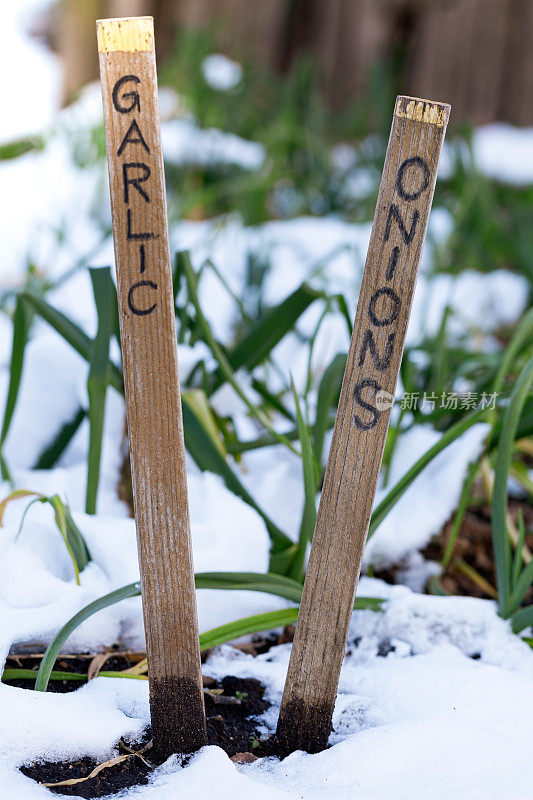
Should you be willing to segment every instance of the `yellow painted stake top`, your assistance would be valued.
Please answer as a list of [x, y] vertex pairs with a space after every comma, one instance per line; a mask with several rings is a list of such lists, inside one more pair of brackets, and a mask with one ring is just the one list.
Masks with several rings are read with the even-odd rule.
[[99, 53], [110, 52], [145, 52], [154, 50], [154, 31], [153, 16], [120, 18], [102, 19], [97, 21], [97, 40]]
[[434, 124], [440, 127], [446, 127], [450, 112], [450, 105], [443, 103], [405, 96], [399, 96], [396, 101], [395, 114], [398, 117], [407, 118], [414, 121]]

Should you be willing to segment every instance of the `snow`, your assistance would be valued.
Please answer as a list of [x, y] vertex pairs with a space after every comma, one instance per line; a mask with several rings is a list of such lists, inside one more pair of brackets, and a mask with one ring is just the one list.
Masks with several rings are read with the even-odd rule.
[[242, 68], [240, 64], [221, 54], [215, 53], [205, 57], [201, 65], [202, 73], [206, 82], [213, 89], [226, 92], [236, 88], [242, 79]]
[[[3, 3], [2, 16], [5, 34], [0, 54], [0, 69], [3, 75], [11, 77], [3, 82], [3, 100], [4, 108], [0, 128], [0, 141], [3, 142], [40, 131], [51, 123], [55, 109], [59, 100], [59, 87], [60, 69], [58, 59], [42, 44], [36, 38], [28, 36], [27, 32], [35, 21], [37, 15], [51, 5], [51, 0], [20, 0], [16, 3]], [[36, 75], [40, 78], [36, 88]], [[17, 72], [14, 80], [14, 68]]]
[[[424, 548], [451, 515], [457, 505], [468, 465], [478, 457], [491, 426], [479, 424], [474, 426], [436, 457], [406, 491], [382, 523], [365, 547], [364, 562], [380, 569], [404, 562], [412, 552]], [[388, 492], [417, 460], [439, 440], [439, 434], [431, 428], [418, 425], [399, 438], [398, 448], [393, 456], [388, 486], [379, 488], [376, 494], [376, 503], [380, 502]]]
[[[528, 736], [533, 714], [533, 654], [498, 616], [494, 603], [470, 598], [443, 598], [421, 595], [428, 575], [438, 570], [418, 553], [442, 526], [456, 506], [468, 464], [480, 454], [488, 427], [479, 423], [437, 457], [414, 482], [369, 541], [364, 566], [400, 566], [399, 587], [362, 577], [357, 594], [387, 598], [383, 613], [360, 611], [353, 614], [328, 750], [318, 755], [295, 753], [282, 762], [272, 758], [237, 767], [218, 747], [206, 747], [185, 766], [175, 756], [155, 771], [148, 786], [125, 790], [123, 798], [205, 797], [278, 799], [447, 800], [458, 797], [519, 800], [531, 797]], [[35, 470], [38, 456], [80, 407], [86, 407], [87, 364], [43, 322], [36, 322], [27, 348], [21, 390], [5, 452], [16, 487], [60, 496], [68, 502], [93, 558], [76, 585], [71, 563], [49, 507], [35, 504], [18, 530], [27, 499], [10, 503], [0, 533], [0, 667], [11, 647], [45, 647], [63, 623], [90, 601], [139, 578], [135, 526], [116, 491], [124, 454], [124, 402], [112, 388], [107, 395], [101, 479], [96, 517], [84, 514], [88, 428], [85, 420], [54, 470]], [[113, 266], [108, 193], [104, 160], [82, 167], [93, 129], [102, 121], [99, 86], [88, 86], [74, 106], [57, 113], [60, 79], [58, 60], [25, 32], [45, 0], [24, 0], [5, 9], [4, 74], [18, 73], [6, 86], [0, 140], [43, 131], [45, 149], [0, 164], [5, 198], [0, 221], [2, 289], [25, 285], [31, 263], [40, 277], [56, 281], [83, 261]], [[236, 214], [199, 222], [171, 219], [172, 249], [190, 249], [195, 268], [200, 269], [199, 296], [217, 339], [230, 344], [235, 333], [236, 305], [220, 276], [238, 299], [246, 298], [249, 257], [269, 262], [261, 290], [264, 304], [276, 305], [305, 281], [318, 290], [343, 293], [354, 314], [371, 227], [335, 217], [297, 217], [247, 227]], [[19, 773], [18, 766], [42, 759], [110, 758], [120, 737], [139, 738], [149, 721], [147, 681], [98, 678], [70, 694], [41, 694], [0, 684], [0, 800], [47, 798], [48, 792]], [[453, 220], [447, 210], [434, 209], [407, 337], [411, 346], [436, 333], [446, 306], [452, 309], [448, 331], [451, 341], [468, 338], [490, 351], [499, 325], [513, 325], [527, 306], [528, 281], [512, 272], [433, 274], [433, 253], [452, 233]], [[187, 466], [195, 571], [268, 571], [270, 545], [264, 522], [253, 509], [230, 492], [216, 475], [201, 473], [189, 456]], [[201, 130], [192, 118], [181, 115], [179, 97], [163, 92], [163, 144], [168, 164], [258, 170], [265, 166], [265, 147], [219, 130]], [[248, 452], [233, 466], [248, 491], [290, 537], [297, 538], [304, 500], [301, 460], [277, 445]], [[317, 301], [301, 316], [296, 329], [276, 346], [269, 384], [275, 391], [293, 377], [298, 388], [305, 386], [309, 363], [312, 382], [309, 402], [312, 415], [318, 381], [334, 356], [347, 350], [349, 334], [339, 313], [324, 316], [310, 357], [301, 340], [314, 332], [324, 308]], [[533, 181], [533, 131], [492, 124], [473, 132], [473, 162], [486, 175], [518, 186]], [[203, 668], [206, 675], [254, 677], [264, 682], [271, 705], [259, 721], [266, 733], [274, 730], [290, 653], [289, 643], [254, 658], [226, 645], [213, 650]], [[141, 605], [137, 596], [102, 611], [79, 626], [65, 646], [70, 652], [95, 651], [119, 642], [137, 649], [144, 646]], [[291, 605], [266, 593], [202, 590], [196, 592], [201, 632], [241, 617]], [[47, 300], [94, 336], [96, 320], [87, 270], [77, 269], [47, 292]], [[439, 437], [431, 427], [421, 425], [398, 437], [387, 486], [379, 485], [376, 502]], [[333, 166], [348, 177], [345, 193], [354, 199], [367, 194], [377, 179], [372, 170], [357, 170], [357, 153], [345, 144], [332, 152]], [[201, 65], [206, 82], [217, 91], [237, 91], [243, 74], [240, 65], [214, 53]], [[253, 439], [259, 432], [232, 388], [225, 386], [212, 399], [218, 414], [231, 415], [240, 438]], [[3, 313], [0, 317], [0, 409], [4, 407], [9, 377], [11, 324]], [[182, 385], [199, 359], [214, 364], [205, 344], [178, 345]], [[448, 147], [440, 170], [443, 178], [453, 169], [453, 152]], [[252, 402], [256, 401], [248, 376], [236, 376]], [[382, 143], [370, 137], [361, 148], [371, 155]], [[74, 161], [69, 141], [79, 133], [78, 161]], [[0, 500], [12, 489], [1, 483]]]
[[[533, 164], [531, 157], [532, 130], [528, 128], [518, 128], [507, 123], [492, 123], [479, 127], [473, 131], [471, 146], [471, 155], [466, 145], [458, 148], [458, 155], [468, 163], [471, 157], [474, 167], [488, 177], [513, 185], [525, 186], [533, 182]], [[451, 178], [457, 154], [449, 142], [445, 142], [439, 167], [438, 176], [443, 179]]]
[[[4, 527], [0, 531], [1, 560], [0, 567], [0, 652], [5, 654], [12, 644], [23, 642], [47, 643], [62, 624], [89, 602], [122, 586], [139, 580], [134, 520], [123, 517], [107, 516], [104, 512], [95, 517], [82, 513], [75, 497], [62, 488], [68, 487], [69, 469], [38, 473], [31, 489], [45, 492], [56, 491], [69, 499], [76, 523], [86, 539], [92, 561], [80, 576], [80, 587], [73, 582], [73, 568], [49, 507], [38, 505], [32, 508], [18, 537], [19, 524], [28, 500], [13, 501], [6, 511]], [[223, 486], [220, 478], [209, 473], [189, 474], [188, 483], [195, 567], [197, 572], [245, 571], [262, 573], [268, 571], [269, 541], [264, 523], [257, 513]], [[139, 599], [132, 599], [106, 609], [83, 623], [64, 646], [70, 651], [97, 650], [121, 640], [128, 646], [144, 647]], [[243, 591], [218, 591], [203, 589], [198, 591], [199, 620], [201, 630], [208, 630], [244, 616], [285, 607], [290, 604], [272, 595]], [[48, 485], [39, 484], [39, 476], [45, 476]], [[3, 498], [9, 491], [5, 484], [0, 492]]]
[[474, 131], [473, 138], [474, 161], [479, 170], [486, 175], [506, 183], [523, 186], [533, 182], [533, 165], [531, 159], [531, 130], [517, 128], [509, 124], [501, 123], [496, 123], [481, 127]]
[[[354, 613], [339, 688], [330, 749], [318, 755], [295, 753], [281, 762], [275, 758], [262, 759], [250, 765], [235, 766], [218, 747], [205, 747], [184, 768], [176, 755], [155, 771], [148, 786], [126, 790], [121, 797], [167, 799], [186, 791], [188, 797], [202, 799], [216, 786], [217, 797], [299, 798], [377, 798], [404, 797], [410, 800], [445, 800], [457, 796], [519, 799], [529, 797], [528, 734], [533, 706], [533, 660], [528, 647], [510, 633], [507, 624], [497, 617], [493, 603], [467, 598], [441, 598], [416, 595], [404, 587], [390, 587], [371, 579], [362, 579], [360, 593], [390, 596], [384, 614], [367, 611]], [[19, 773], [17, 766], [43, 757], [50, 760], [72, 758], [81, 753], [103, 760], [111, 756], [113, 745], [122, 736], [138, 738], [149, 720], [147, 682], [99, 678], [68, 695], [37, 694], [0, 685], [2, 708], [0, 728], [0, 783], [5, 797], [45, 798], [45, 791]], [[291, 645], [280, 645], [257, 659], [226, 646], [213, 650], [203, 670], [214, 678], [231, 674], [263, 680], [272, 705], [262, 717], [265, 732], [274, 727]], [[394, 647], [385, 658], [377, 653], [383, 640]]]
[[239, 137], [216, 129], [200, 130], [192, 119], [180, 119], [168, 122], [162, 126], [162, 143], [165, 156], [168, 163], [180, 165], [190, 164], [203, 165], [217, 164], [221, 165], [232, 164], [248, 170], [258, 170], [262, 165], [265, 158], [264, 148], [259, 143], [246, 141]]

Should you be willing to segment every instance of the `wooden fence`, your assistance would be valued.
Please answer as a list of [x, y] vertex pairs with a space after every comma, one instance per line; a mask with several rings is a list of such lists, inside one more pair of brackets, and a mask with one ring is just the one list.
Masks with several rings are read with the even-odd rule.
[[92, 60], [83, 57], [83, 39], [94, 52], [94, 28], [87, 29], [88, 6], [94, 15], [123, 16], [152, 13], [156, 21], [156, 39], [161, 56], [170, 48], [176, 32], [183, 27], [198, 27], [218, 21], [219, 49], [236, 57], [253, 54], [275, 69], [285, 71], [299, 52], [308, 52], [318, 61], [326, 98], [336, 105], [341, 105], [357, 96], [367, 81], [371, 66], [391, 58], [392, 53], [403, 52], [402, 67], [397, 79], [399, 92], [452, 103], [454, 124], [464, 120], [477, 124], [501, 119], [521, 125], [533, 125], [533, 0], [64, 0], [66, 7], [62, 50], [67, 58], [66, 93], [71, 95], [84, 79], [95, 77], [88, 65]]

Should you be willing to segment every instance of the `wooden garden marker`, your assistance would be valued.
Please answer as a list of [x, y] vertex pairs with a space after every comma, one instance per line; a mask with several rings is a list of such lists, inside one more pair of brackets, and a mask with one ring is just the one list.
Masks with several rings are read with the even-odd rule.
[[134, 499], [149, 672], [151, 717], [155, 749], [161, 758], [176, 752], [193, 752], [207, 742], [187, 492], [181, 404], [178, 376], [177, 347], [160, 130], [152, 17], [98, 20], [97, 30], [112, 211], [121, 338]]
[[319, 508], [277, 730], [281, 751], [285, 754], [300, 749], [315, 753], [327, 746], [339, 678], [360, 569], [404, 343], [413, 292], [435, 186], [438, 162], [450, 111], [449, 105], [400, 96], [397, 100], [386, 157], [331, 446]]

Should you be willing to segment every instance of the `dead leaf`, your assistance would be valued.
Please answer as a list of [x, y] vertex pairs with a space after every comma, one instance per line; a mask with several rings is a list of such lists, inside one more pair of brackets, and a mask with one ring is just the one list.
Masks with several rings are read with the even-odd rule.
[[72, 786], [90, 779], [93, 778], [103, 770], [117, 765], [134, 756], [142, 757], [142, 754], [152, 746], [152, 741], [151, 741], [138, 751], [133, 752], [118, 756], [111, 759], [96, 766], [87, 776], [80, 778], [75, 778], [53, 783], [45, 783], [39, 784], [49, 788], [64, 786]]
[[259, 758], [250, 752], [241, 752], [243, 753], [238, 753], [231, 757], [231, 761], [238, 764], [244, 764], [251, 763], [257, 760]]
[[108, 651], [96, 654], [91, 661], [88, 668], [88, 681], [90, 681], [95, 678], [96, 678], [99, 672], [102, 667], [109, 659], [114, 653]]

